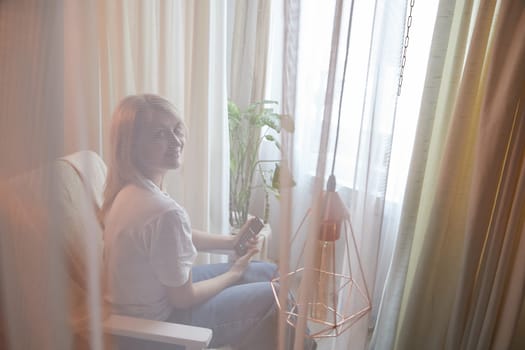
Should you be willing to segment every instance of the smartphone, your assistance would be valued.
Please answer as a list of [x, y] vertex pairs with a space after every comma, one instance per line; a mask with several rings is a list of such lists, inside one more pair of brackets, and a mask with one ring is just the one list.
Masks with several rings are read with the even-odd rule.
[[242, 236], [239, 239], [234, 247], [234, 249], [238, 256], [242, 256], [246, 254], [247, 250], [246, 243], [260, 232], [264, 226], [264, 224], [261, 219], [257, 217], [254, 217], [249, 220], [248, 224], [244, 226], [238, 234]]

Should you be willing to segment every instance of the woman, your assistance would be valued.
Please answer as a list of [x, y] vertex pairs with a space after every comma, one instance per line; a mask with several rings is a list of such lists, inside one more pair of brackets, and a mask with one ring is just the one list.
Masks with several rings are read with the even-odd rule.
[[[124, 98], [114, 112], [111, 131], [111, 152], [101, 217], [104, 227], [104, 257], [109, 286], [106, 298], [116, 313], [144, 318], [182, 323], [210, 328], [214, 331], [210, 347], [230, 345], [240, 349], [274, 349], [276, 340], [276, 308], [270, 283], [276, 272], [276, 265], [260, 262], [250, 262], [250, 258], [257, 252], [255, 239], [249, 242], [247, 253], [230, 264], [193, 265], [197, 250], [232, 249], [239, 236], [212, 235], [192, 228], [186, 210], [160, 188], [166, 171], [181, 166], [185, 137], [184, 124], [172, 105], [165, 99], [157, 95], [143, 94]], [[141, 345], [146, 348], [153, 348], [154, 344]]]

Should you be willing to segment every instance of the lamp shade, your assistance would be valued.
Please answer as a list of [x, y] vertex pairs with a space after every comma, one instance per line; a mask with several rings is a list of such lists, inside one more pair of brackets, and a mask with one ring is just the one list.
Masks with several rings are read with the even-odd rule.
[[[307, 321], [310, 332], [308, 336], [315, 338], [334, 337], [339, 335], [348, 329], [357, 321], [367, 314], [371, 308], [370, 298], [364, 277], [360, 259], [348, 211], [337, 192], [333, 191], [327, 191], [322, 194], [321, 218], [317, 232], [317, 236], [307, 237], [298, 260], [303, 263], [298, 265], [286, 276], [290, 282], [290, 294], [292, 298], [292, 305], [283, 309], [279, 303], [278, 293], [280, 277], [272, 279], [272, 286], [277, 303], [282, 312], [286, 312], [288, 324], [295, 327], [301, 311], [306, 308]], [[310, 238], [315, 240], [314, 264], [307, 268], [303, 261], [305, 248]], [[306, 273], [313, 274], [313, 283], [306, 286], [300, 282]], [[307, 289], [309, 297], [302, 303], [301, 293], [306, 293]]]

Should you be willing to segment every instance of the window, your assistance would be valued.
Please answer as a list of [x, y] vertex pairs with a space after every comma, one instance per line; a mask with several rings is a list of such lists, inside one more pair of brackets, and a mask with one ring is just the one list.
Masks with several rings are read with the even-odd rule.
[[[379, 302], [396, 239], [424, 83], [426, 68], [437, 8], [437, 0], [418, 3], [412, 8], [412, 21], [401, 95], [397, 96], [403, 40], [405, 36], [406, 22], [402, 27], [398, 23], [405, 20], [410, 10], [409, 1], [401, 0], [376, 1], [354, 0], [351, 34], [335, 173], [340, 194], [348, 207], [362, 205], [366, 201], [367, 208], [357, 208], [361, 220], [354, 229], [365, 246], [367, 278], [371, 285], [374, 303]], [[302, 198], [294, 201], [294, 213], [299, 216], [304, 214], [310, 202], [308, 181], [316, 172], [321, 126], [323, 118], [326, 84], [328, 74], [335, 0], [325, 1], [301, 1], [301, 10], [297, 73], [298, 78], [295, 115], [296, 129], [294, 136], [294, 177], [298, 179], [297, 192]], [[269, 96], [280, 96], [279, 83], [283, 80], [275, 67], [282, 65], [280, 46], [282, 45], [282, 5], [272, 9], [273, 33], [271, 37]], [[344, 6], [334, 96], [340, 95], [346, 44], [346, 35], [351, 1], [345, 1]], [[339, 99], [335, 98], [332, 114], [330, 151], [327, 157], [327, 172], [331, 171]], [[373, 304], [373, 316], [378, 304]]]
[[[413, 19], [401, 94], [397, 102], [395, 125], [389, 118], [381, 118], [381, 111], [375, 111], [374, 125], [363, 125], [362, 116], [366, 107], [367, 79], [378, 67], [368, 69], [372, 39], [374, 18], [378, 13], [375, 2], [355, 0], [354, 4], [350, 45], [342, 110], [338, 151], [335, 171], [339, 185], [352, 188], [356, 182], [355, 175], [361, 128], [374, 128], [364, 132], [371, 133], [378, 141], [377, 150], [392, 148], [385, 159], [385, 167], [372, 170], [382, 172], [388, 170], [390, 185], [387, 194], [388, 199], [397, 202], [402, 202], [405, 181], [407, 174], [416, 127], [431, 39], [437, 6], [437, 0], [419, 7], [413, 7]], [[311, 174], [315, 174], [319, 144], [320, 131], [324, 110], [325, 93], [328, 71], [335, 0], [320, 3], [316, 1], [305, 1], [301, 3], [301, 23], [300, 32], [296, 114], [297, 128], [295, 135], [295, 142], [302, 156], [307, 149], [310, 157], [300, 160], [305, 163], [304, 170]], [[341, 35], [334, 95], [339, 96], [342, 80], [342, 69], [345, 56], [345, 45], [346, 35]], [[338, 102], [336, 98], [332, 111], [330, 152], [327, 160], [329, 167], [333, 158], [333, 145], [336, 132]], [[345, 1], [342, 22], [342, 32], [346, 34], [349, 12], [350, 1]], [[397, 85], [399, 74], [399, 66], [391, 71], [381, 72], [382, 76], [387, 75], [393, 79], [391, 83]], [[400, 59], [401, 51], [387, 53]]]

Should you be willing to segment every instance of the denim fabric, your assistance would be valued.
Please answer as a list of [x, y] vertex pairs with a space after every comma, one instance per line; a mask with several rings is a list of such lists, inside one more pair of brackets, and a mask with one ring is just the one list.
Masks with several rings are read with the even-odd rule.
[[[169, 320], [176, 322], [211, 328], [213, 332], [213, 337], [209, 347], [217, 347], [228, 345], [239, 347], [250, 333], [250, 349], [256, 350], [255, 342], [260, 343], [260, 349], [275, 349], [275, 331], [276, 325], [272, 316], [277, 314], [270, 280], [276, 276], [277, 270], [276, 265], [268, 263], [255, 261], [250, 263], [241, 280], [236, 284], [225, 289], [204, 303], [188, 310], [174, 310]], [[192, 267], [192, 278], [194, 282], [208, 279], [221, 274], [229, 270], [231, 264], [225, 263], [223, 264], [200, 265]], [[252, 332], [261, 328], [260, 334]]]
[[[243, 277], [237, 284], [225, 289], [204, 303], [187, 310], [174, 309], [168, 321], [204, 327], [213, 329], [213, 337], [209, 346], [214, 348], [229, 345], [238, 350], [276, 350], [278, 312], [270, 282], [277, 274], [277, 266], [271, 263], [252, 261], [246, 271]], [[192, 267], [192, 281], [196, 282], [208, 279], [226, 272], [230, 267], [230, 263], [219, 264], [199, 265]], [[166, 345], [149, 343], [135, 340], [132, 349], [167, 349]], [[305, 341], [305, 350], [313, 350], [317, 347], [314, 341], [308, 338]], [[291, 326], [287, 333], [289, 344], [293, 338], [293, 330]], [[183, 348], [171, 345], [170, 350]], [[122, 349], [129, 349], [129, 343]], [[291, 344], [287, 348], [292, 349]]]

